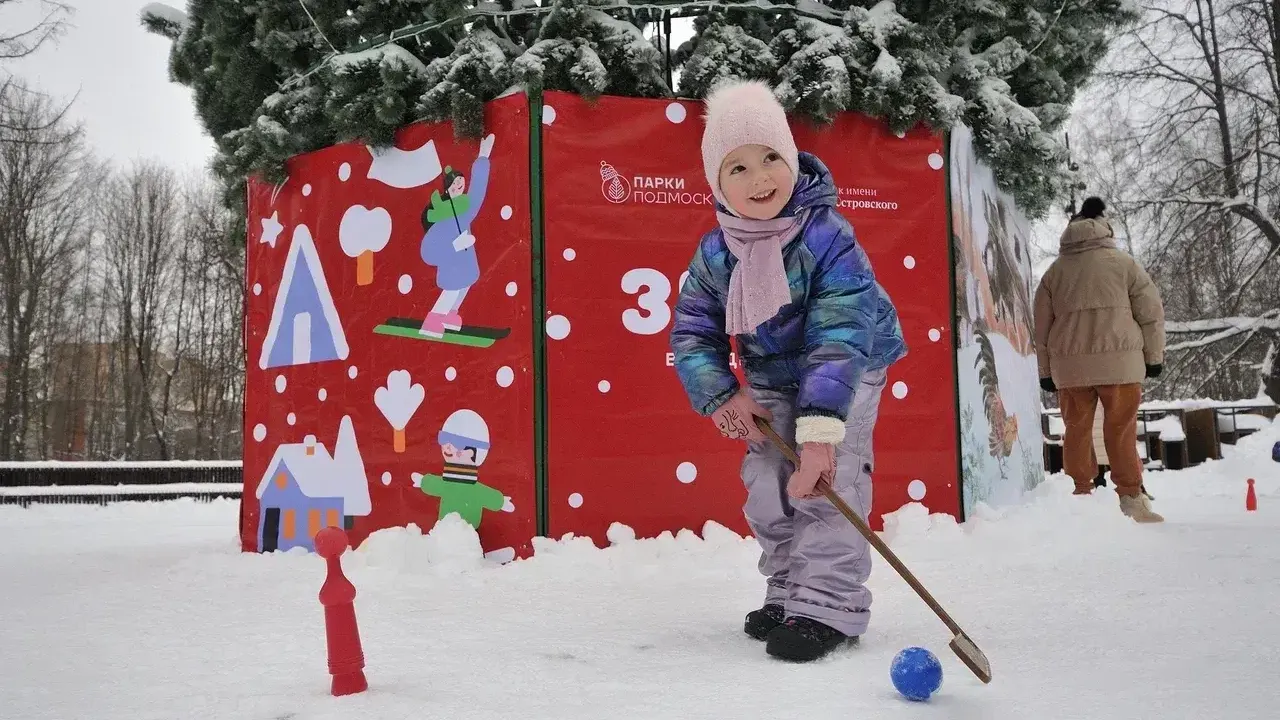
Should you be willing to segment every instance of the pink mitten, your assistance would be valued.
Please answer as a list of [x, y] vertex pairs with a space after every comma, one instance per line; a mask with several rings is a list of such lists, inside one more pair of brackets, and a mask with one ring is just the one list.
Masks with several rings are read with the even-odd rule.
[[800, 454], [801, 464], [788, 480], [787, 491], [789, 496], [796, 499], [809, 499], [821, 497], [834, 480], [835, 466], [835, 445], [823, 443], [802, 443]]
[[753, 442], [762, 442], [766, 439], [755, 424], [754, 415], [772, 421], [772, 414], [756, 402], [745, 389], [741, 389], [712, 414], [712, 418], [722, 435], [731, 439], [741, 439]]

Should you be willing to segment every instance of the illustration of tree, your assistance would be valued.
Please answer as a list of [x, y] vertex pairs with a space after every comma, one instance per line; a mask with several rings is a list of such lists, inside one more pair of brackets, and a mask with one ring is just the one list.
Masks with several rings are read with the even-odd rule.
[[385, 248], [389, 241], [392, 229], [391, 217], [386, 209], [379, 207], [369, 209], [357, 204], [349, 207], [344, 214], [339, 226], [339, 240], [344, 254], [357, 259], [357, 286], [365, 286], [371, 284], [373, 279], [373, 253], [378, 252]]
[[398, 453], [404, 453], [406, 445], [405, 427], [425, 398], [425, 388], [420, 384], [411, 384], [410, 373], [406, 370], [396, 370], [389, 373], [386, 386], [377, 388], [375, 392], [375, 404], [394, 430], [394, 450]]

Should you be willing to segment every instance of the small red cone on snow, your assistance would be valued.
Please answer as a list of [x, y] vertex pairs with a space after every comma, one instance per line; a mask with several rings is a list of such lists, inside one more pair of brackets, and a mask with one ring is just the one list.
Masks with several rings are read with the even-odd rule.
[[1253, 478], [1247, 479], [1246, 510], [1251, 512], [1257, 510], [1257, 499], [1254, 486], [1255, 482]]
[[319, 594], [319, 600], [324, 607], [329, 671], [332, 677], [331, 695], [339, 696], [363, 692], [369, 687], [363, 671], [364, 661], [353, 604], [356, 593], [355, 587], [344, 575], [340, 565], [340, 557], [348, 547], [347, 534], [339, 527], [325, 527], [314, 538], [315, 551], [327, 561], [327, 575]]

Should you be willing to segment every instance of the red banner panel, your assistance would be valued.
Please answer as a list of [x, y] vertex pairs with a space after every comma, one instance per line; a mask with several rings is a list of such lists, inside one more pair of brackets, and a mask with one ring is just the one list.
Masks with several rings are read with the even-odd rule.
[[[710, 518], [746, 535], [741, 509], [746, 494], [738, 474], [745, 447], [722, 438], [710, 422], [694, 414], [675, 374], [668, 338], [680, 283], [699, 239], [716, 222], [700, 159], [701, 107], [698, 103], [605, 97], [592, 104], [568, 93], [546, 93], [543, 111], [548, 422], [548, 521], [551, 536], [571, 532], [604, 542], [611, 522], [626, 523], [642, 537], [685, 528], [697, 530]], [[840, 189], [841, 205], [899, 310], [910, 354], [891, 369], [875, 438], [876, 461], [874, 527], [881, 527], [880, 515], [916, 498], [934, 511], [959, 515], [950, 285], [942, 138], [917, 132], [899, 138], [867, 119], [847, 114], [826, 131], [796, 127], [798, 146], [819, 156], [832, 170]]]
[[282, 185], [253, 182], [249, 186], [246, 300], [247, 363], [244, 458], [245, 481], [241, 541], [244, 550], [312, 549], [315, 532], [328, 525], [344, 525], [354, 546], [375, 530], [416, 523], [424, 532], [453, 511], [478, 528], [483, 548], [502, 559], [528, 554], [536, 526], [532, 415], [533, 406], [528, 102], [522, 94], [488, 104], [485, 124], [493, 134], [478, 142], [455, 142], [449, 124], [417, 124], [399, 131], [393, 148], [379, 151], [356, 141], [292, 158]]
[[949, 241], [944, 137], [919, 129], [898, 138], [884, 124], [859, 114], [843, 113], [829, 127], [818, 130], [798, 122], [792, 127], [799, 147], [823, 158], [836, 180], [841, 211], [851, 224], [872, 262], [877, 277], [898, 310], [909, 354], [891, 368], [874, 439], [875, 464], [873, 528], [880, 529], [880, 515], [917, 500], [930, 510], [962, 518], [958, 454], [951, 275], [953, 264]]

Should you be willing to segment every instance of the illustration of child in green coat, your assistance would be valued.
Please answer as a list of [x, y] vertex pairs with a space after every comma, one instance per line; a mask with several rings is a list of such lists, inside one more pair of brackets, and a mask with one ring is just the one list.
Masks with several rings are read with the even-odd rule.
[[446, 419], [438, 436], [444, 463], [442, 475], [423, 474], [419, 488], [426, 494], [440, 498], [439, 520], [455, 512], [478, 530], [484, 510], [502, 511], [507, 500], [501, 492], [478, 481], [478, 470], [487, 456], [490, 446], [488, 428], [482, 417], [471, 410], [463, 409], [455, 412]]

